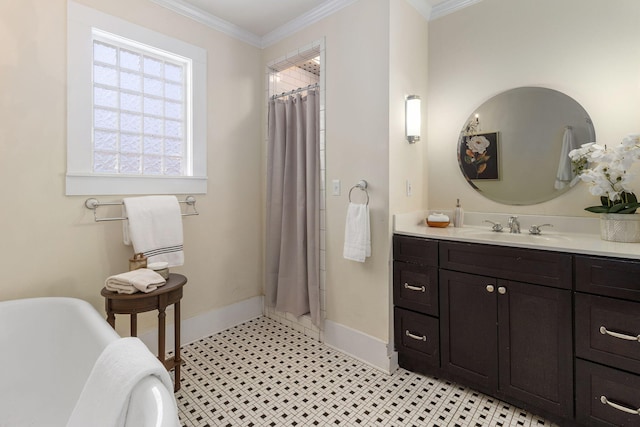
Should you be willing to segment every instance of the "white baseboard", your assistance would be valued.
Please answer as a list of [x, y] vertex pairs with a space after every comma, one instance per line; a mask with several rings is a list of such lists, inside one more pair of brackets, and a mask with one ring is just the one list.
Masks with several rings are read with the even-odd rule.
[[[263, 296], [257, 296], [231, 305], [209, 311], [181, 321], [181, 346], [222, 331], [255, 318], [262, 316], [263, 312]], [[157, 354], [158, 344], [158, 334], [157, 329], [155, 329], [138, 336], [154, 354]], [[174, 346], [174, 327], [172, 323], [166, 327], [166, 350], [172, 350]]]
[[389, 351], [389, 344], [379, 339], [343, 325], [325, 319], [324, 324], [324, 343], [333, 348], [357, 359], [382, 371], [391, 374], [398, 368], [397, 353], [394, 351]]

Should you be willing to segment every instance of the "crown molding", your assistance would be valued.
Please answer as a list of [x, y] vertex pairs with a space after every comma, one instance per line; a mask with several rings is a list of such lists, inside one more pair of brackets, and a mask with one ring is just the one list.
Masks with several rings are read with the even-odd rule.
[[[242, 41], [258, 48], [265, 48], [330, 15], [354, 3], [359, 0], [329, 0], [317, 7], [299, 16], [261, 37], [238, 26], [200, 9], [182, 0], [151, 0], [152, 2]], [[407, 0], [426, 20], [430, 21], [464, 8], [483, 0], [449, 0], [432, 7], [427, 0]]]
[[406, 1], [418, 11], [420, 15], [422, 15], [425, 20], [429, 21], [431, 17], [433, 7], [431, 5], [427, 0], [408, 0]]
[[454, 12], [479, 2], [483, 0], [447, 0], [431, 8], [431, 15], [429, 20], [433, 20]]
[[359, 0], [330, 0], [317, 7], [297, 17], [283, 25], [268, 33], [262, 39], [262, 48], [267, 47], [324, 18], [354, 3]]
[[168, 9], [206, 25], [212, 28], [251, 45], [261, 48], [262, 44], [261, 37], [238, 26], [202, 10], [181, 0], [150, 0], [153, 2]]

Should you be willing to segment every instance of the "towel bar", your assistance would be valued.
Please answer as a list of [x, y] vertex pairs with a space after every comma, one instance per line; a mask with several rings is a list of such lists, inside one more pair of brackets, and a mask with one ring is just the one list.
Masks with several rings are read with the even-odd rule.
[[[94, 217], [95, 222], [112, 221], [116, 221], [125, 220], [129, 218], [123, 217], [113, 217], [97, 218], [97, 208], [101, 206], [110, 206], [123, 205], [123, 201], [115, 202], [100, 202], [95, 198], [86, 199], [84, 204], [86, 208], [93, 211]], [[182, 201], [178, 202], [182, 204], [186, 204], [193, 208], [193, 212], [182, 213], [181, 216], [194, 216], [199, 214], [195, 206], [196, 200], [194, 196], [189, 195]]]

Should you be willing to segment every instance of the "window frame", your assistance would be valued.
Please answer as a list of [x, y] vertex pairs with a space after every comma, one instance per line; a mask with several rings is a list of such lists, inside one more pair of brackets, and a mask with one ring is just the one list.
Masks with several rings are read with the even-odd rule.
[[[201, 48], [85, 6], [69, 1], [68, 6], [67, 61], [67, 156], [66, 195], [118, 195], [141, 194], [207, 194], [206, 112], [207, 108], [206, 88], [207, 64], [206, 51]], [[191, 111], [191, 120], [186, 120], [187, 136], [187, 163], [184, 168], [186, 175], [178, 176], [148, 175], [104, 174], [93, 172], [93, 29], [102, 31], [187, 58], [191, 60], [191, 78], [187, 80], [188, 104], [187, 109]]]

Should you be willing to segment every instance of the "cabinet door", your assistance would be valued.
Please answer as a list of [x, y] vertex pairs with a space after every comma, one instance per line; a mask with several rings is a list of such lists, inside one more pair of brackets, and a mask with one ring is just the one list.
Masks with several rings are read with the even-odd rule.
[[440, 291], [441, 363], [442, 369], [469, 384], [473, 384], [482, 391], [495, 391], [497, 387], [497, 316], [496, 279], [445, 270], [440, 270]]
[[498, 328], [499, 332], [500, 392], [554, 414], [569, 418], [573, 413], [573, 376], [571, 308], [571, 291], [523, 283], [498, 280]]

